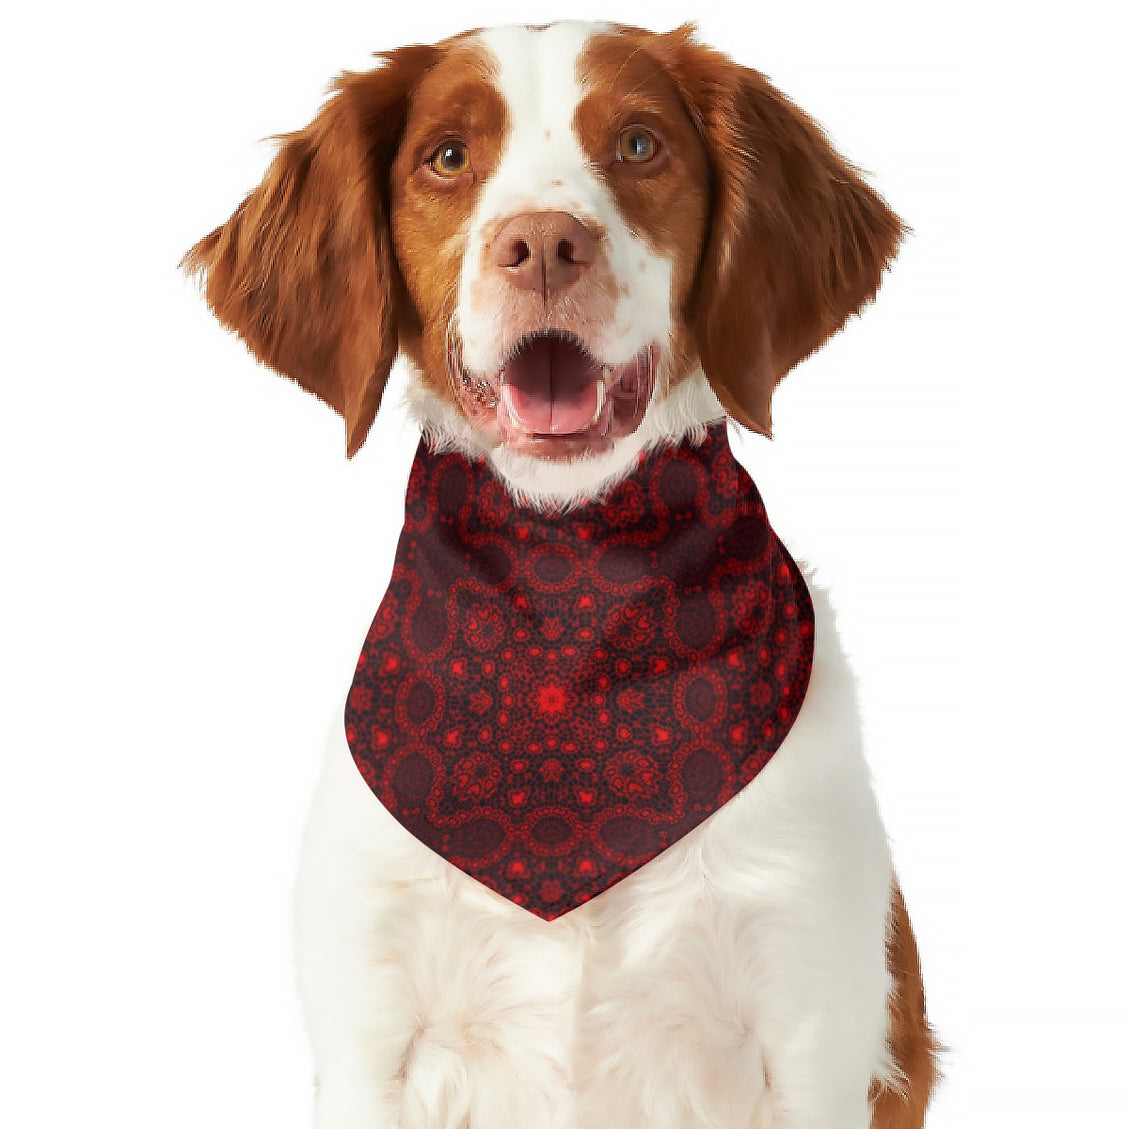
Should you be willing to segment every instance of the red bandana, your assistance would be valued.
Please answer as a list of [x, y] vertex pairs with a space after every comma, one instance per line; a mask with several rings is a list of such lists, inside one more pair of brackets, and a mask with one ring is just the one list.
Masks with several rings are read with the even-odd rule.
[[516, 506], [489, 466], [456, 453], [434, 454], [421, 442], [413, 465], [392, 579], [361, 651], [345, 714], [348, 741], [361, 774], [382, 803], [418, 839], [474, 878], [545, 919], [553, 919], [607, 889], [688, 833], [755, 777], [783, 741], [803, 701], [811, 671], [814, 623], [811, 601], [798, 568], [769, 525], [760, 495], [730, 450], [724, 424], [716, 424], [699, 446], [690, 442], [641, 457], [639, 465], [603, 502], [552, 515]]

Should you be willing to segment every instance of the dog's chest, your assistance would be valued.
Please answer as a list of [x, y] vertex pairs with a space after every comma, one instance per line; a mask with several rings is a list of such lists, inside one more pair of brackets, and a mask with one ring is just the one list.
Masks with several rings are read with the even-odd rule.
[[602, 892], [676, 842], [750, 783], [783, 741], [802, 703], [811, 670], [815, 627], [811, 602], [799, 570], [769, 525], [758, 492], [729, 449], [724, 425], [714, 425], [700, 445], [689, 442], [646, 456], [603, 502], [558, 515], [517, 508], [491, 470], [456, 453], [434, 454], [421, 443], [410, 477], [404, 524], [391, 581], [362, 649], [346, 709], [346, 733], [356, 764], [374, 793], [413, 835], [467, 873], [537, 915], [551, 920]]

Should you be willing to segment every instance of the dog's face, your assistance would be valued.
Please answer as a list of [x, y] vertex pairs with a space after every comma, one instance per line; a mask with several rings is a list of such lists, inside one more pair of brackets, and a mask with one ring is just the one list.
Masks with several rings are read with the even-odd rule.
[[343, 75], [330, 102], [306, 130], [287, 136], [265, 179], [228, 221], [191, 250], [186, 262], [206, 276], [209, 303], [263, 360], [323, 398], [346, 418], [350, 455], [363, 443], [397, 352], [411, 359], [414, 380], [475, 430], [483, 445], [553, 459], [602, 454], [639, 428], [649, 408], [701, 368], [725, 410], [749, 427], [769, 431], [771, 392], [780, 378], [872, 297], [900, 236], [900, 222], [808, 118], [756, 74], [693, 42], [687, 28], [663, 35], [608, 25], [560, 24], [469, 33], [437, 45], [392, 51], [372, 73]]
[[685, 315], [708, 220], [710, 176], [705, 148], [669, 74], [624, 34], [593, 34], [583, 25], [561, 25], [539, 32], [517, 27], [487, 32], [449, 48], [418, 85], [391, 177], [391, 221], [396, 258], [418, 317], [418, 331], [401, 339], [422, 373], [450, 376], [460, 410], [493, 442], [547, 457], [600, 451], [638, 427], [652, 394], [659, 367], [676, 379], [687, 371], [691, 356]]

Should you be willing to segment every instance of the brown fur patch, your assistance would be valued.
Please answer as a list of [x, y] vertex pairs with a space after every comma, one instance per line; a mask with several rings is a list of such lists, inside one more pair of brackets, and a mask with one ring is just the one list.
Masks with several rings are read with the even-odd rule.
[[852, 165], [835, 152], [819, 127], [762, 76], [693, 41], [691, 26], [662, 35], [625, 31], [639, 37], [640, 49], [662, 64], [673, 78], [708, 151], [711, 176], [710, 230], [693, 297], [698, 352], [708, 379], [731, 416], [766, 435], [771, 432], [771, 397], [777, 382], [873, 297], [903, 232], [900, 221]]
[[890, 1051], [903, 1079], [900, 1089], [876, 1089], [872, 1096], [874, 1106], [871, 1124], [872, 1129], [921, 1129], [937, 1077], [936, 1059], [941, 1049], [926, 1018], [925, 997], [917, 947], [900, 887], [896, 882], [892, 889], [887, 941], [887, 963], [894, 983], [889, 1001]]
[[[674, 328], [666, 370], [672, 385], [693, 371], [697, 358], [689, 305], [706, 236], [709, 207], [709, 169], [704, 144], [683, 103], [678, 86], [666, 69], [642, 48], [654, 35], [624, 28], [616, 33], [592, 36], [578, 60], [578, 75], [584, 94], [575, 112], [574, 127], [583, 149], [602, 176], [629, 228], [647, 241], [656, 253], [671, 257], [673, 268], [671, 304]], [[660, 150], [654, 160], [638, 166], [617, 160], [617, 141], [621, 131], [630, 126], [644, 126], [659, 138]]]
[[307, 128], [281, 137], [281, 146], [261, 184], [247, 197], [228, 221], [189, 250], [182, 265], [203, 277], [208, 303], [221, 322], [238, 333], [259, 359], [316, 394], [346, 419], [348, 454], [360, 448], [373, 420], [397, 349], [397, 273], [388, 232], [389, 204], [385, 172], [399, 143], [413, 87], [444, 53], [442, 47], [411, 47], [384, 54], [385, 66], [371, 72], [343, 74], [334, 85], [335, 94]]
[[[447, 379], [447, 328], [454, 310], [468, 224], [482, 186], [497, 168], [509, 123], [505, 105], [494, 83], [493, 63], [482, 48], [473, 42], [456, 45], [423, 79], [413, 99], [402, 145], [391, 168], [392, 236], [408, 301], [403, 304], [408, 312], [400, 326], [400, 344], [424, 379], [437, 393], [451, 397]], [[443, 140], [459, 137], [469, 147], [471, 172], [449, 181], [439, 180], [427, 167], [427, 158]]]

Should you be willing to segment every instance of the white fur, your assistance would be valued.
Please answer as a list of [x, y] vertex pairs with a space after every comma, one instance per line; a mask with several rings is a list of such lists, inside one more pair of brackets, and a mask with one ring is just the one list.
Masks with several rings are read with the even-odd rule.
[[[305, 839], [296, 903], [300, 983], [318, 1066], [317, 1129], [865, 1129], [870, 1083], [896, 1084], [887, 1049], [887, 973], [884, 946], [892, 876], [890, 857], [862, 753], [854, 681], [841, 649], [827, 596], [808, 578], [816, 611], [815, 658], [806, 702], [785, 741], [752, 785], [660, 856], [591, 902], [548, 924], [461, 873], [410, 835], [381, 805], [354, 767], [339, 710]], [[501, 86], [518, 103], [515, 128], [551, 121], [554, 143], [534, 153], [539, 170], [525, 184], [520, 161], [507, 155], [481, 214], [543, 191], [558, 170], [576, 197], [554, 196], [553, 206], [603, 208], [566, 129], [578, 93], [567, 65], [590, 32], [578, 24], [544, 30], [509, 29], [484, 36], [501, 61]], [[519, 502], [581, 504], [634, 467], [639, 451], [695, 433], [722, 412], [700, 373], [669, 394], [660, 387], [639, 431], [601, 458], [554, 465], [487, 452], [459, 414], [412, 382], [411, 408], [433, 442], [491, 459]], [[461, 322], [488, 339], [489, 323]]]

